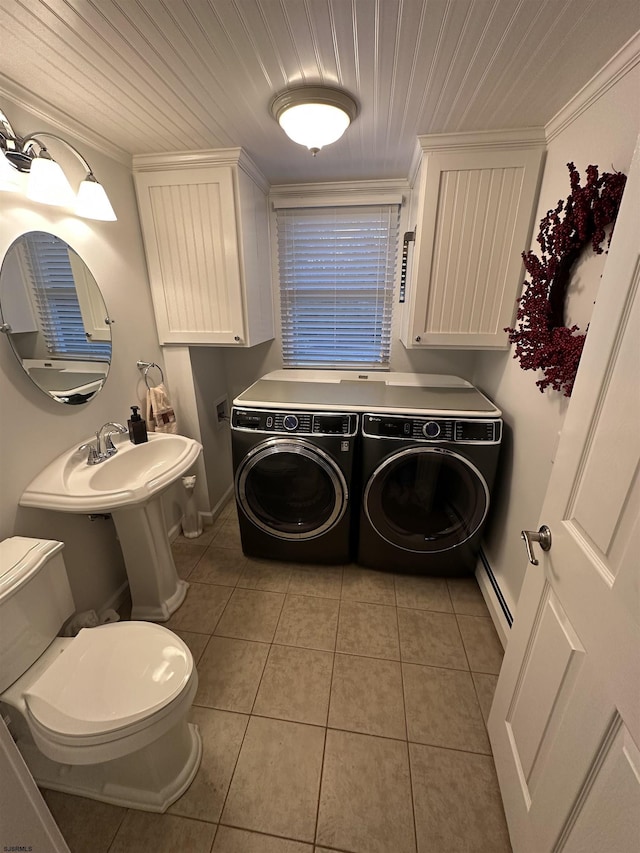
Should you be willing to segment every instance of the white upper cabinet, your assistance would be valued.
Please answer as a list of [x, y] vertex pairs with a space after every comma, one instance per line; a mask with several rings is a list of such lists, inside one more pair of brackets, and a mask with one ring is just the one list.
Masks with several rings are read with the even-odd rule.
[[273, 338], [274, 330], [271, 291], [271, 268], [267, 193], [268, 185], [249, 157], [240, 149], [135, 156], [133, 170], [160, 344], [251, 346]]
[[545, 145], [543, 129], [422, 136], [419, 141], [422, 150], [415, 209], [416, 239], [410, 259], [401, 339], [405, 346], [480, 349], [508, 347], [508, 337], [503, 328], [512, 325], [524, 275], [521, 253], [529, 249]]

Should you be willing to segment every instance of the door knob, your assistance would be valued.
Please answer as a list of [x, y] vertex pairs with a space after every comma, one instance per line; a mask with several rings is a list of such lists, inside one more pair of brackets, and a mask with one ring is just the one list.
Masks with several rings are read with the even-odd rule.
[[539, 565], [539, 561], [535, 557], [533, 551], [533, 542], [537, 542], [544, 552], [551, 550], [552, 538], [551, 532], [548, 526], [542, 525], [537, 532], [525, 530], [521, 531], [521, 537], [525, 542], [529, 562], [533, 565]]

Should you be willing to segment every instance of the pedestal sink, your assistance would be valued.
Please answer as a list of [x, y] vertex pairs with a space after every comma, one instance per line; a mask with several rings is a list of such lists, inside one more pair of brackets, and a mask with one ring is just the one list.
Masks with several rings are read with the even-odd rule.
[[87, 466], [86, 451], [78, 451], [77, 446], [64, 453], [48, 465], [26, 488], [19, 502], [23, 506], [82, 514], [111, 513], [122, 549], [132, 597], [132, 619], [165, 622], [184, 600], [188, 584], [178, 577], [170, 548], [160, 494], [193, 467], [203, 447], [194, 440], [181, 435], [150, 434], [148, 443], [133, 446], [127, 438], [115, 442], [118, 453], [97, 465]]

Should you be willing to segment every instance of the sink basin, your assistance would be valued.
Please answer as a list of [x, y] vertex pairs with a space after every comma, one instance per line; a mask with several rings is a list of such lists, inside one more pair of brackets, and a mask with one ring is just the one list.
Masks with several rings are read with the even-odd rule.
[[111, 512], [126, 567], [132, 603], [131, 619], [165, 622], [184, 600], [188, 586], [187, 582], [179, 578], [172, 555], [162, 504], [161, 493], [194, 466], [202, 450], [201, 444], [185, 436], [150, 433], [148, 443], [134, 445], [124, 436], [113, 436], [118, 453], [97, 465], [87, 466], [87, 451], [80, 451], [74, 447], [50, 463], [26, 488], [20, 500], [20, 505], [51, 510], [86, 514]]
[[126, 438], [116, 443], [119, 452], [109, 459], [93, 466], [86, 465], [87, 451], [79, 451], [74, 447], [50, 463], [26, 488], [20, 500], [20, 505], [76, 513], [94, 513], [107, 512], [147, 501], [168, 487], [193, 466], [203, 448], [197, 441], [180, 435], [152, 434], [146, 444], [134, 445]]

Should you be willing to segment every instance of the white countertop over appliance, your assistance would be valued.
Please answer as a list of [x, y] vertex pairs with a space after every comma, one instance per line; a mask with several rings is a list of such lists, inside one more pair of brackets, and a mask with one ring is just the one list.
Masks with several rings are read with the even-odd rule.
[[445, 414], [463, 417], [501, 417], [501, 411], [483, 394], [470, 383], [462, 378], [449, 375], [429, 374], [307, 370], [276, 370], [261, 378], [234, 399], [234, 407], [265, 408], [283, 407], [317, 411], [321, 409], [347, 409], [354, 412], [422, 414], [426, 411], [432, 414]]

